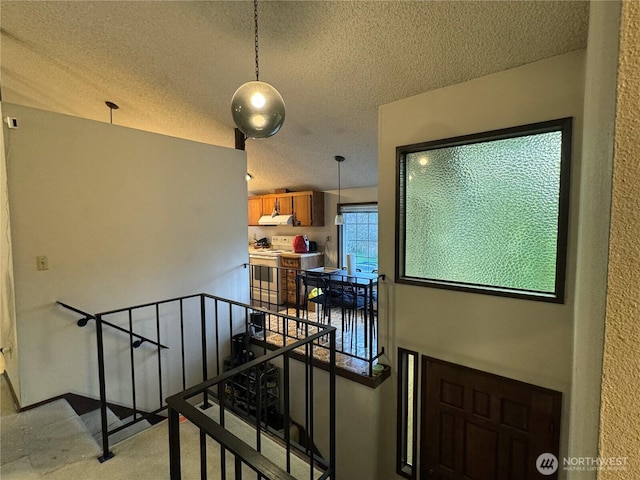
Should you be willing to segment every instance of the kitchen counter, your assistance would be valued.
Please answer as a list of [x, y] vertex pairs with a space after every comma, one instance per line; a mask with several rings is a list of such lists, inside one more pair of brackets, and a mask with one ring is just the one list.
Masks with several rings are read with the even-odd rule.
[[309, 258], [317, 256], [322, 256], [325, 254], [322, 252], [312, 252], [302, 253], [288, 252], [284, 252], [280, 254], [282, 257], [295, 258]]

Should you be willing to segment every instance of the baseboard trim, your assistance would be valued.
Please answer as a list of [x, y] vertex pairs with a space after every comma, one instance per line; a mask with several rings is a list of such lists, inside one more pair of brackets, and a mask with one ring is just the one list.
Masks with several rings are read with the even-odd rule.
[[[21, 408], [17, 408], [17, 412], [23, 412], [63, 399], [67, 401], [76, 413], [80, 416], [89, 411], [100, 409], [100, 401], [97, 399], [73, 393], [65, 393]], [[118, 418], [123, 419], [133, 415], [133, 409], [115, 404], [107, 403], [108, 408], [112, 410]], [[153, 425], [159, 423], [167, 418], [159, 415], [148, 415], [146, 412], [138, 411], [138, 415], [147, 415], [146, 419]], [[10, 388], [14, 402], [18, 406], [12, 386], [5, 372], [5, 376]]]
[[1, 374], [4, 375], [4, 376], [10, 391], [11, 396], [14, 404], [15, 409], [19, 412], [22, 411], [20, 407], [20, 403], [17, 396], [9, 376], [6, 370]]
[[[100, 409], [100, 401], [94, 398], [74, 393], [68, 393], [63, 396], [79, 416], [94, 410]], [[116, 416], [122, 420], [133, 415], [134, 412], [132, 408], [107, 402], [107, 406]], [[138, 410], [137, 414], [140, 415], [145, 416], [146, 420], [153, 425], [154, 425], [166, 419], [166, 417], [159, 415], [151, 415], [146, 412]]]

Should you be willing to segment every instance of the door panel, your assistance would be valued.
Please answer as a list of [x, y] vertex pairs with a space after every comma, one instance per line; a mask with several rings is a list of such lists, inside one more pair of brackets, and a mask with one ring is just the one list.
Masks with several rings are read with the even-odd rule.
[[305, 226], [311, 226], [313, 222], [311, 204], [311, 195], [298, 195], [293, 198], [293, 210], [295, 215], [296, 225]]
[[466, 422], [464, 436], [464, 474], [466, 478], [477, 480], [493, 480], [497, 478], [497, 450], [498, 436], [497, 432], [489, 428], [483, 427], [472, 422]]
[[423, 356], [422, 403], [422, 437], [420, 457], [421, 479], [476, 480], [525, 480], [557, 478], [557, 473], [552, 476], [543, 476], [536, 470], [535, 461], [541, 453], [550, 452], [558, 456], [561, 393], [435, 359]]
[[[259, 225], [259, 220], [263, 213], [262, 199], [258, 197], [259, 198], [248, 198], [248, 226], [254, 226]], [[271, 211], [268, 212], [271, 213]]]

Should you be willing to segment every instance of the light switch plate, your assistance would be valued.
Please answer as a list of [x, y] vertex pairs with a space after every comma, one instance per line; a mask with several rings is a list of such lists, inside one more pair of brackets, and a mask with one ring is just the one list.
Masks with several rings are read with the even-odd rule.
[[37, 269], [39, 271], [49, 270], [48, 261], [48, 257], [46, 256], [38, 256], [36, 257]]

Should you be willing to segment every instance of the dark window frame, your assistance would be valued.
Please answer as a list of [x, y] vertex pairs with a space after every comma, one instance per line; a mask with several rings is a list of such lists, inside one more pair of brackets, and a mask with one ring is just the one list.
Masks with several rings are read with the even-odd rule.
[[[419, 377], [420, 355], [418, 352], [398, 347], [398, 371], [397, 394], [397, 427], [396, 458], [396, 473], [411, 480], [417, 479], [417, 467], [418, 463], [417, 454], [418, 428], [418, 417]], [[413, 422], [411, 451], [413, 463], [409, 464], [407, 461], [407, 447], [406, 443], [407, 433], [405, 426], [405, 419], [409, 400], [411, 401], [413, 412]], [[408, 376], [408, 357], [413, 355], [413, 394], [411, 399], [408, 394], [407, 374]]]
[[[572, 144], [573, 139], [572, 130], [573, 117], [559, 119], [462, 136], [396, 147], [396, 214], [395, 283], [405, 284], [477, 293], [556, 303], [565, 303], [565, 292], [570, 194], [570, 179]], [[450, 147], [461, 146], [553, 132], [560, 131], [562, 135], [561, 150], [560, 179], [558, 201], [557, 241], [556, 256], [555, 288], [553, 293], [487, 285], [406, 276], [404, 271], [405, 261], [406, 241], [404, 234], [406, 223], [403, 194], [406, 190], [406, 167], [405, 160], [407, 154]]]

